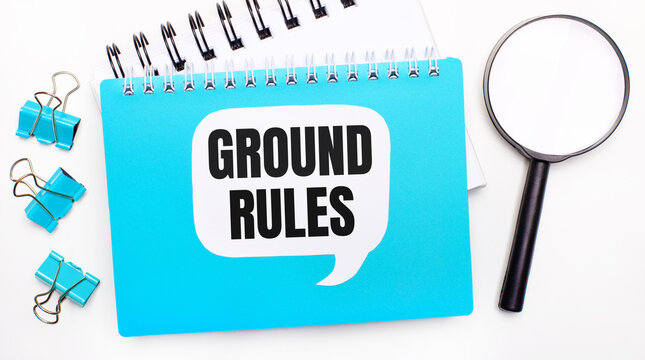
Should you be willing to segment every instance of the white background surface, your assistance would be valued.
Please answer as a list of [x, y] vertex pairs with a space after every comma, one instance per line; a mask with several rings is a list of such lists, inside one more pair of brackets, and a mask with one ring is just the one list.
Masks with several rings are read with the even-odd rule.
[[[641, 163], [642, 139], [645, 134], [645, 92], [642, 86], [645, 73], [645, 24], [641, 18], [645, 9], [641, 1], [555, 0], [536, 2], [498, 1], [422, 1], [443, 55], [458, 57], [464, 62], [466, 122], [489, 183], [487, 187], [470, 193], [474, 303], [474, 313], [466, 317], [371, 324], [131, 338], [121, 338], [117, 332], [100, 119], [87, 81], [91, 76], [91, 65], [96, 53], [113, 35], [138, 29], [140, 23], [151, 24], [166, 19], [171, 8], [183, 17], [192, 9], [214, 9], [213, 1], [95, 2], [79, 1], [24, 1], [3, 3], [0, 19], [0, 65], [4, 74], [0, 91], [0, 176], [19, 157], [30, 156], [38, 173], [48, 177], [59, 164], [88, 187], [88, 193], [69, 215], [52, 236], [29, 224], [23, 212], [25, 201], [13, 199], [8, 174], [0, 177], [0, 284], [0, 359], [63, 358], [132, 358], [143, 359], [188, 358], [319, 359], [340, 358], [437, 359], [460, 358], [496, 359], [505, 358], [609, 358], [636, 359], [645, 357], [645, 232], [642, 223], [645, 212], [645, 197], [641, 190], [645, 172]], [[552, 166], [525, 308], [521, 314], [501, 313], [496, 307], [526, 171], [526, 161], [499, 137], [487, 117], [481, 95], [483, 69], [490, 49], [508, 28], [527, 17], [556, 12], [570, 13], [587, 18], [605, 29], [621, 47], [629, 66], [632, 82], [632, 94], [626, 117], [612, 138], [592, 153]], [[14, 135], [19, 107], [37, 90], [50, 88], [49, 75], [62, 68], [74, 71], [86, 83], [70, 100], [69, 111], [83, 118], [74, 150], [69, 153], [23, 141]], [[64, 303], [61, 324], [45, 327], [30, 313], [34, 294], [44, 288], [32, 274], [52, 248], [101, 278], [102, 283], [84, 310], [69, 302]], [[207, 300], [194, 295], [197, 306], [208, 306]]]

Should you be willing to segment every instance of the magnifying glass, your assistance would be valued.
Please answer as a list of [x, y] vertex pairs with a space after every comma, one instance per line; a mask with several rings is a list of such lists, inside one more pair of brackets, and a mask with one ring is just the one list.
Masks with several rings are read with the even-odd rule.
[[515, 233], [499, 302], [500, 309], [517, 312], [522, 310], [550, 164], [562, 161], [587, 152], [599, 146], [614, 132], [624, 115], [628, 102], [630, 83], [627, 67], [623, 55], [611, 37], [596, 25], [584, 19], [568, 15], [549, 15], [525, 20], [512, 28], [497, 42], [488, 59], [484, 76], [484, 99], [489, 116], [500, 135], [530, 161], [529, 167], [516, 225]]

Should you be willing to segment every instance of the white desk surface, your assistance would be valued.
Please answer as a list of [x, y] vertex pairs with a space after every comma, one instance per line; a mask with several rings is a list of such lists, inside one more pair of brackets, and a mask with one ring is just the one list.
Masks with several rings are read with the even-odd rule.
[[[182, 19], [192, 9], [214, 9], [212, 1], [198, 0], [187, 2], [160, 1], [136, 2], [117, 0], [106, 2], [72, 0], [68, 1], [5, 1], [0, 17], [0, 68], [4, 74], [0, 91], [0, 191], [0, 334], [0, 359], [66, 358], [137, 359], [215, 358], [284, 359], [377, 358], [397, 359], [604, 358], [636, 359], [645, 357], [645, 215], [643, 145], [645, 133], [645, 23], [642, 19], [645, 9], [641, 0], [547, 0], [536, 2], [501, 0], [477, 1], [422, 1], [443, 56], [459, 57], [464, 63], [466, 121], [488, 181], [488, 186], [470, 193], [474, 303], [474, 314], [464, 317], [352, 325], [235, 332], [124, 338], [117, 334], [100, 117], [88, 84], [95, 55], [118, 33], [128, 33], [167, 18], [169, 8], [178, 9]], [[482, 74], [489, 51], [504, 31], [525, 18], [547, 13], [570, 13], [589, 19], [605, 29], [621, 47], [629, 67], [633, 87], [627, 114], [615, 134], [596, 151], [552, 166], [524, 312], [518, 314], [504, 313], [496, 308], [528, 162], [501, 139], [489, 121], [482, 101]], [[79, 75], [84, 85], [70, 100], [69, 109], [83, 118], [73, 152], [65, 153], [14, 136], [19, 107], [37, 90], [50, 90], [50, 74], [61, 69], [70, 69]], [[58, 165], [68, 170], [89, 189], [82, 203], [52, 236], [29, 223], [24, 214], [25, 201], [13, 198], [7, 172], [16, 158], [30, 156], [37, 170], [48, 177]], [[86, 309], [65, 302], [60, 325], [44, 326], [31, 313], [34, 294], [44, 288], [32, 274], [52, 248], [103, 279]]]

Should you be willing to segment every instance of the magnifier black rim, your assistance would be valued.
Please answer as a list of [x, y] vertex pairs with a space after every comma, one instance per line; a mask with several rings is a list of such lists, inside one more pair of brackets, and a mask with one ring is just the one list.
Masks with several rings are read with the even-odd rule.
[[[555, 14], [553, 15], [540, 16], [528, 19], [516, 25], [505, 33], [492, 50], [487, 61], [484, 74], [484, 100], [490, 118], [493, 124], [502, 137], [519, 151], [527, 158], [541, 160], [553, 163], [562, 161], [567, 159], [587, 152], [597, 147], [610, 137], [620, 123], [626, 111], [630, 90], [630, 80], [627, 65], [622, 53], [612, 38], [603, 30], [593, 23], [587, 20], [576, 16], [563, 14]], [[495, 114], [490, 100], [489, 87], [490, 73], [495, 59], [499, 51], [507, 40], [520, 29], [532, 23], [539, 21], [554, 18], [559, 18], [577, 21], [592, 28], [605, 38], [614, 50], [620, 62], [623, 71], [624, 81], [624, 93], [622, 105], [618, 115], [610, 130], [606, 132], [604, 136], [589, 146], [581, 150], [568, 154], [561, 155], [545, 154], [530, 149], [523, 146], [513, 139], [503, 128], [500, 124]]]

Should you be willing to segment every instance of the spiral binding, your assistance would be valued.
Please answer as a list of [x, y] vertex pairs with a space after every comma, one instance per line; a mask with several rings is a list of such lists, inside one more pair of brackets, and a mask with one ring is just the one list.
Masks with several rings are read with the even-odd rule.
[[[112, 43], [111, 45], [106, 45], [106, 50], [109, 62], [112, 70], [114, 74], [115, 78], [119, 78], [119, 73], [122, 77], [126, 77], [125, 73], [122, 66], [119, 56], [121, 53], [120, 49], [118, 48], [116, 44]], [[120, 72], [117, 72], [117, 66], [118, 68]], [[114, 66], [116, 61], [116, 67]]]
[[[425, 59], [418, 60], [414, 49], [406, 49], [405, 54], [405, 60], [408, 64], [407, 74], [408, 78], [417, 78], [421, 77], [419, 61], [426, 61], [428, 65], [428, 77], [434, 77], [439, 76], [439, 65], [434, 48], [430, 47], [425, 50]], [[358, 81], [360, 76], [354, 53], [348, 53], [346, 56], [347, 74], [346, 78], [348, 82]], [[400, 75], [395, 55], [393, 50], [386, 51], [387, 79], [398, 79]], [[375, 51], [366, 52], [367, 74], [367, 80], [379, 80], [378, 64], [375, 60]], [[325, 58], [325, 66], [327, 70], [326, 78], [328, 83], [335, 83], [339, 81], [338, 73], [333, 54], [327, 54]], [[315, 84], [319, 82], [313, 55], [306, 55], [306, 73], [305, 83], [310, 84]], [[153, 78], [157, 75], [152, 67], [145, 65], [145, 74], [143, 78], [143, 94], [155, 94]], [[253, 61], [246, 60], [244, 70], [244, 86], [248, 88], [257, 88]], [[185, 67], [183, 88], [185, 92], [192, 92], [196, 90], [193, 65], [189, 62]], [[234, 65], [232, 60], [227, 60], [225, 66], [224, 89], [233, 89], [237, 87], [234, 71]], [[265, 86], [272, 87], [278, 84], [275, 73], [274, 60], [267, 58], [265, 62]], [[205, 91], [215, 90], [216, 88], [213, 64], [207, 62], [204, 74], [203, 86]], [[175, 93], [175, 86], [173, 80], [174, 68], [166, 66], [163, 76], [163, 93]], [[296, 85], [298, 81], [293, 57], [286, 59], [286, 70], [285, 85]], [[125, 72], [123, 90], [123, 96], [131, 96], [135, 94], [133, 82], [133, 69], [131, 68]]]
[[335, 83], [338, 82], [337, 70], [336, 65], [334, 59], [334, 54], [328, 55], [330, 54], [326, 54], [325, 61], [325, 63], [327, 67], [327, 82], [331, 83]]
[[[215, 90], [215, 80], [213, 67], [210, 63], [206, 63], [206, 68], [204, 86], [205, 91], [214, 90]], [[210, 78], [209, 80], [209, 76], [210, 74]]]
[[[216, 57], [214, 50], [208, 45], [205, 35], [203, 31], [204, 26], [204, 22], [201, 16], [197, 10], [194, 15], [189, 14], [189, 22], [195, 41], [204, 61], [210, 60]], [[199, 31], [200, 36], [197, 35], [197, 31]]]
[[266, 63], [265, 69], [266, 79], [265, 84], [267, 87], [276, 86], [277, 84], [275, 74], [275, 69], [274, 60], [272, 57], [270, 60], [267, 58], [265, 63]]
[[[205, 62], [217, 58], [214, 50], [208, 43], [204, 30], [205, 24], [199, 12], [195, 11], [194, 14], [188, 14], [188, 21], [197, 47]], [[233, 16], [226, 2], [222, 1], [216, 4], [218, 16], [229, 45], [232, 51], [244, 48], [243, 40], [236, 31], [232, 20]], [[186, 61], [181, 55], [175, 42], [176, 32], [170, 21], [160, 25], [162, 38], [173, 66], [178, 73], [185, 69]], [[260, 7], [257, 0], [246, 0], [249, 15], [251, 18], [257, 34], [261, 41], [272, 37], [271, 30], [264, 20], [260, 11]], [[147, 48], [149, 44], [147, 37], [142, 31], [137, 34], [133, 34], [133, 44], [140, 62], [143, 69], [150, 68], [155, 76], [159, 75], [159, 72], [152, 63]], [[124, 70], [120, 57], [122, 51], [113, 43], [106, 46], [106, 51], [109, 63], [115, 78], [126, 78], [128, 70]], [[298, 18], [293, 12], [289, 0], [277, 0], [286, 28], [290, 30], [301, 26]], [[326, 7], [318, 0], [309, 0], [315, 19], [328, 17]], [[340, 0], [344, 8], [355, 6], [355, 0]]]
[[288, 29], [292, 29], [296, 27], [300, 26], [299, 20], [293, 13], [289, 1], [290, 0], [277, 0], [285, 23]]
[[318, 82], [317, 77], [314, 61], [314, 57], [312, 54], [310, 58], [310, 56], [306, 56], [306, 60], [307, 74], [306, 83], [309, 84], [315, 84]]

